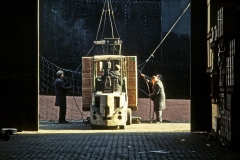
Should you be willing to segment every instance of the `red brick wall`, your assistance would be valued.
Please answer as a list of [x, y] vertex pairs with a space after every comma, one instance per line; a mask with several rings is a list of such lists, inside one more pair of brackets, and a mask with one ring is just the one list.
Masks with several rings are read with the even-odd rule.
[[[166, 99], [166, 108], [167, 109], [163, 110], [163, 120], [171, 121], [172, 122], [190, 122], [190, 100], [174, 99]], [[147, 98], [139, 98], [138, 101], [138, 110], [133, 112], [133, 116], [139, 116], [143, 119], [141, 120], [150, 120], [153, 116], [153, 104], [151, 100]], [[150, 113], [151, 110], [151, 115]], [[155, 113], [154, 116], [155, 118]]]
[[[163, 119], [168, 121], [175, 122], [190, 122], [190, 100], [174, 99], [168, 99], [167, 98], [166, 103], [167, 108], [163, 111]], [[40, 94], [39, 99], [39, 119], [40, 121], [47, 120], [58, 120], [58, 116], [59, 108], [60, 107], [54, 106], [55, 100], [55, 96], [41, 96]], [[74, 97], [70, 96], [72, 97], [67, 97], [67, 110], [66, 119], [69, 120], [79, 120], [86, 119], [86, 117], [89, 117], [89, 111], [84, 111], [83, 113], [81, 103], [82, 105], [82, 97]], [[152, 110], [153, 112], [153, 103], [147, 98], [139, 98], [138, 101], [138, 109], [137, 111], [133, 111], [133, 116], [140, 116], [143, 121], [146, 120], [146, 121], [151, 119], [153, 115]], [[155, 113], [154, 116], [155, 118]]]

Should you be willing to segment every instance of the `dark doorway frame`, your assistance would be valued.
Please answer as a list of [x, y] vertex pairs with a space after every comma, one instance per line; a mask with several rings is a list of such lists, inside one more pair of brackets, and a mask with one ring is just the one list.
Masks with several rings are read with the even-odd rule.
[[207, 1], [197, 0], [192, 0], [191, 3], [191, 57], [190, 61], [191, 65], [190, 74], [191, 79], [190, 84], [191, 93], [190, 97], [191, 121], [191, 132], [200, 131], [205, 131], [210, 132], [212, 127], [212, 119], [211, 100], [210, 96], [211, 92], [211, 81], [210, 77], [206, 74], [207, 58]]
[[[21, 48], [19, 47], [14, 48], [12, 52], [19, 54], [30, 62], [26, 65], [24, 62], [20, 63], [18, 59], [14, 56], [11, 58], [5, 58], [5, 60], [2, 64], [1, 68], [10, 68], [13, 63], [18, 62], [23, 75], [25, 73], [30, 73], [32, 80], [25, 86], [31, 92], [27, 93], [28, 99], [27, 107], [21, 101], [21, 99], [14, 99], [16, 104], [10, 109], [4, 108], [5, 104], [4, 100], [0, 109], [0, 117], [4, 117], [5, 113], [13, 112], [22, 118], [16, 118], [11, 123], [17, 128], [32, 131], [37, 131], [39, 128], [39, 123], [38, 118], [39, 114], [38, 97], [39, 84], [38, 77], [39, 42], [38, 23], [38, 4], [40, 0], [30, 1], [22, 1], [17, 2], [13, 0], [8, 0], [6, 5], [1, 2], [1, 6], [5, 7], [3, 16], [17, 17], [15, 20], [10, 19], [12, 24], [7, 23], [10, 21], [5, 19], [2, 27], [7, 31], [6, 37], [1, 37], [4, 41], [6, 38], [11, 39], [3, 45], [2, 51], [6, 51], [15, 44], [20, 44]], [[191, 132], [198, 131], [211, 131], [211, 112], [210, 89], [210, 79], [205, 71], [207, 62], [206, 40], [207, 26], [207, 1], [197, 0], [193, 0], [191, 3], [191, 75], [190, 91], [191, 95], [191, 108]], [[11, 81], [11, 82], [1, 79], [2, 84], [3, 83], [7, 82], [9, 90], [15, 90], [15, 86], [20, 84], [16, 81]], [[4, 127], [4, 124], [11, 124], [7, 119], [1, 119], [0, 127]], [[14, 35], [13, 33], [8, 25], [14, 25]], [[19, 51], [22, 48], [28, 48], [20, 53]], [[20, 40], [16, 41], [16, 37], [22, 37]], [[6, 12], [9, 10], [15, 12]]]

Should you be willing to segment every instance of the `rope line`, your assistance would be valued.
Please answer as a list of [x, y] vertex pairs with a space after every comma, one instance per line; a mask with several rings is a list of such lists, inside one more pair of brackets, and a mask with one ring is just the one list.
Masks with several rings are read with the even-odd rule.
[[[176, 21], [167, 33], [156, 48], [155, 49], [150, 55], [149, 57], [145, 62], [146, 64], [150, 59], [152, 57], [154, 57], [154, 54], [156, 51], [161, 45], [166, 38], [172, 30], [174, 28], [178, 22], [182, 17], [187, 10], [190, 6], [190, 3], [189, 3], [183, 12]], [[144, 65], [141, 70], [142, 72], [142, 70], [145, 65]]]

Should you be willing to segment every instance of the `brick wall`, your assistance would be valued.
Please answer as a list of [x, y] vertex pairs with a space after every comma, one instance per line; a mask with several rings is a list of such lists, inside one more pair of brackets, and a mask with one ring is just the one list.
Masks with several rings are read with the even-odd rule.
[[[190, 100], [174, 99], [167, 99], [166, 102], [167, 107], [163, 112], [163, 119], [172, 122], [190, 122]], [[55, 100], [55, 96], [41, 96], [40, 94], [39, 99], [39, 119], [40, 121], [49, 120], [58, 120], [58, 116], [59, 108], [60, 107], [54, 106]], [[82, 97], [74, 97], [70, 96], [72, 97], [67, 97], [67, 110], [66, 119], [69, 120], [77, 120], [86, 119], [86, 117], [89, 117], [89, 111], [84, 111], [83, 113], [81, 103], [82, 105]], [[145, 121], [150, 120], [153, 116], [153, 103], [147, 98], [139, 98], [138, 101], [138, 109], [137, 111], [133, 111], [133, 116], [140, 116], [143, 121]], [[155, 118], [155, 113], [154, 116]]]

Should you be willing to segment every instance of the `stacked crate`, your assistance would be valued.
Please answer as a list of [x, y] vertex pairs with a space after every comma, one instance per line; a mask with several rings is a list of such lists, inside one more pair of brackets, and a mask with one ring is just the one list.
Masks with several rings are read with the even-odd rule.
[[138, 109], [138, 97], [137, 92], [138, 94], [137, 75], [137, 57], [135, 56], [126, 56], [126, 61], [127, 79], [128, 101], [128, 106], [134, 110], [134, 111]]
[[82, 57], [82, 110], [85, 111], [90, 111], [90, 107], [92, 99], [92, 93], [94, 93], [94, 89], [93, 70], [93, 57]]

